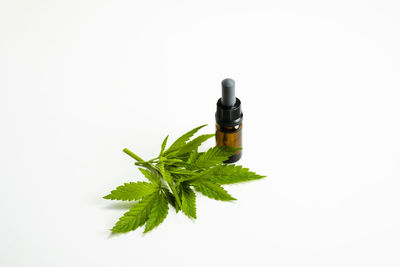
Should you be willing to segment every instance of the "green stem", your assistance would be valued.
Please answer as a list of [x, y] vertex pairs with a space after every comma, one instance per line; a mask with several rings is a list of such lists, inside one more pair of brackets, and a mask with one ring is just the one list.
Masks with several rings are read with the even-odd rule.
[[159, 159], [161, 157], [157, 157], [155, 158], [154, 158], [148, 161], [152, 162]]
[[[123, 152], [127, 154], [136, 160], [138, 164], [142, 165], [145, 167], [146, 167], [152, 171], [160, 176], [162, 180], [165, 180], [162, 174], [162, 171], [161, 171], [156, 167], [149, 163], [145, 161], [137, 155], [128, 149], [124, 147]], [[182, 205], [180, 201], [179, 197], [175, 189], [174, 185], [167, 182], [167, 183], [174, 195], [177, 201], [180, 208], [182, 209]]]
[[128, 149], [126, 148], [124, 148], [123, 151], [124, 152], [133, 158], [137, 161], [144, 161], [144, 160]]
[[159, 174], [159, 171], [151, 164], [145, 161], [137, 155], [128, 149], [124, 147], [123, 152], [127, 154], [133, 158], [137, 161], [142, 165], [152, 171], [157, 174]]
[[140, 165], [151, 164], [154, 162], [152, 161], [138, 161], [134, 163], [136, 164], [134, 165]]
[[[178, 205], [182, 211], [182, 205], [178, 194], [172, 180], [172, 176], [167, 179], [166, 180], [167, 172], [164, 167], [164, 163], [162, 162], [161, 161], [160, 167], [161, 175], [163, 178], [167, 183], [170, 189], [175, 197], [176, 201], [177, 201]], [[170, 175], [169, 172], [168, 175]]]

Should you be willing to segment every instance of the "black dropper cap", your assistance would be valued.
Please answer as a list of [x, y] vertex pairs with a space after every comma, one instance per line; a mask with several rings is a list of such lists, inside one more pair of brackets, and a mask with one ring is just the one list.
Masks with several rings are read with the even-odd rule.
[[218, 100], [217, 105], [217, 110], [215, 115], [216, 121], [220, 126], [225, 127], [230, 127], [238, 125], [242, 122], [243, 115], [241, 109], [241, 101], [235, 97], [235, 80], [228, 78], [222, 81], [222, 97]]

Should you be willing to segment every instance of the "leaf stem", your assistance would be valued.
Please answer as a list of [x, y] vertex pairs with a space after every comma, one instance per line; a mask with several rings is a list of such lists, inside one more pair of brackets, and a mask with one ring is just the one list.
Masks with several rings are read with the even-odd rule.
[[145, 161], [133, 152], [126, 148], [125, 149], [124, 147], [123, 152], [127, 154], [133, 158], [137, 161], [135, 164], [137, 163], [141, 165], [142, 165], [150, 170], [155, 173], [159, 175], [160, 175], [160, 173], [158, 169], [151, 164]]
[[140, 162], [141, 161], [143, 162], [144, 160], [128, 149], [126, 148], [124, 148], [123, 151], [124, 152], [130, 156], [135, 159], [135, 160]]
[[[127, 154], [133, 158], [137, 161], [135, 164], [140, 165], [142, 165], [160, 176], [161, 180], [165, 180], [164, 176], [163, 175], [163, 171], [161, 171], [156, 167], [149, 163], [150, 162], [145, 161], [133, 152], [126, 148], [125, 149], [124, 147], [123, 152]], [[167, 180], [167, 183], [174, 195], [180, 208], [182, 209], [182, 205], [179, 198], [178, 193], [177, 193], [173, 184], [170, 184]]]

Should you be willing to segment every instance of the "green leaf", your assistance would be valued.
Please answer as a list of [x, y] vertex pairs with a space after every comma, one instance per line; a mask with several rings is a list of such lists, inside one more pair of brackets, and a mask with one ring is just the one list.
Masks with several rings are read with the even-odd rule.
[[196, 149], [194, 150], [193, 150], [189, 157], [187, 161], [188, 164], [193, 164], [197, 159], [199, 155], [198, 150]]
[[202, 181], [198, 181], [192, 184], [193, 185], [195, 190], [212, 199], [225, 201], [236, 200], [236, 199], [229, 194], [224, 188], [216, 183], [206, 180]]
[[163, 178], [168, 184], [168, 185], [172, 191], [179, 206], [181, 207], [181, 200], [179, 199], [179, 195], [177, 194], [176, 187], [173, 181], [172, 176], [169, 172], [169, 171], [165, 169], [164, 164], [165, 163], [161, 163], [160, 167], [161, 173], [163, 177]]
[[217, 167], [213, 168], [212, 174], [208, 177], [211, 180], [219, 184], [231, 184], [250, 181], [253, 180], [257, 180], [266, 177], [266, 176], [259, 175], [253, 172], [249, 171], [249, 169], [238, 165], [222, 165]]
[[160, 179], [157, 174], [149, 170], [143, 168], [139, 168], [139, 169], [146, 178], [151, 182], [155, 184], [159, 185], [161, 181], [160, 180]]
[[201, 135], [190, 141], [186, 144], [180, 147], [179, 150], [173, 152], [168, 155], [170, 158], [189, 153], [196, 149], [204, 142], [210, 138], [215, 136], [215, 134], [204, 134], [206, 135]]
[[180, 137], [167, 149], [168, 136], [164, 137], [158, 157], [146, 161], [128, 149], [124, 149], [125, 153], [132, 157], [142, 173], [150, 182], [125, 183], [103, 198], [121, 200], [139, 200], [116, 223], [111, 231], [117, 233], [127, 232], [145, 225], [144, 233], [149, 232], [164, 221], [168, 213], [169, 205], [173, 206], [178, 213], [181, 209], [188, 218], [196, 218], [196, 195], [195, 190], [212, 199], [227, 201], [236, 200], [221, 185], [243, 182], [260, 179], [264, 177], [240, 166], [221, 164], [241, 148], [223, 147], [213, 147], [204, 152], [198, 151], [199, 147], [208, 139], [215, 136], [214, 134], [207, 134], [192, 138], [198, 131], [206, 125], [202, 125], [186, 133]]
[[162, 156], [166, 146], [168, 138], [168, 134], [163, 141], [161, 146], [161, 150], [159, 154], [159, 158], [160, 157]]
[[168, 171], [172, 174], [189, 175], [196, 175], [197, 173], [191, 170], [180, 168], [169, 168]]
[[210, 177], [212, 174], [214, 170], [214, 168], [207, 168], [209, 169], [205, 169], [199, 172], [194, 172], [194, 175], [190, 176], [183, 177], [183, 178], [178, 181], [182, 182], [185, 181], [193, 183], [194, 182], [204, 180]]
[[119, 186], [108, 195], [103, 197], [104, 199], [119, 200], [127, 201], [138, 200], [146, 196], [155, 192], [158, 188], [158, 187], [153, 184], [145, 182], [129, 182], [131, 183], [126, 183], [123, 185]]
[[161, 173], [163, 177], [163, 178], [168, 184], [172, 183], [172, 177], [170, 173], [165, 169], [164, 163], [161, 163], [160, 166]]
[[237, 151], [242, 149], [240, 148], [236, 148], [225, 146], [215, 146], [215, 147], [208, 149], [208, 151], [199, 156], [192, 164], [196, 166], [197, 167], [204, 168], [208, 168], [222, 163], [235, 153]]
[[144, 233], [145, 233], [153, 229], [164, 221], [168, 213], [168, 202], [164, 193], [161, 191], [157, 196], [154, 202], [154, 204], [148, 217], [146, 224]]
[[190, 187], [189, 185], [185, 183], [186, 184], [181, 184], [182, 198], [182, 210], [189, 218], [193, 218], [196, 219], [196, 196], [194, 192]]
[[163, 188], [163, 190], [166, 196], [166, 198], [169, 204], [175, 208], [176, 212], [177, 213], [178, 213], [180, 209], [178, 204], [176, 200], [174, 195], [166, 188]]
[[157, 192], [143, 198], [142, 200], [137, 203], [127, 212], [123, 215], [111, 230], [112, 232], [117, 233], [121, 233], [126, 232], [137, 229], [138, 227], [143, 225], [146, 221], [153, 206], [155, 199], [157, 196], [158, 192]]
[[186, 133], [177, 139], [165, 152], [165, 154], [166, 154], [173, 151], [178, 149], [182, 146], [185, 145], [188, 140], [198, 131], [202, 128], [206, 126], [208, 124], [197, 127]]
[[180, 159], [168, 159], [164, 161], [164, 164], [167, 165], [178, 165], [178, 163], [182, 163], [184, 162]]

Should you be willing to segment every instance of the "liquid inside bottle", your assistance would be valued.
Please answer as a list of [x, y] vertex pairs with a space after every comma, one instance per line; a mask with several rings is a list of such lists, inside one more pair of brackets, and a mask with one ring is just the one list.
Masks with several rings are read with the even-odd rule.
[[[238, 147], [242, 148], [242, 122], [238, 125], [229, 127], [221, 127], [217, 122], [216, 125], [216, 145], [219, 146], [223, 146]], [[234, 155], [229, 158], [225, 163], [232, 163], [237, 161], [241, 158], [242, 154], [242, 150], [238, 150], [240, 151], [236, 151]]]

